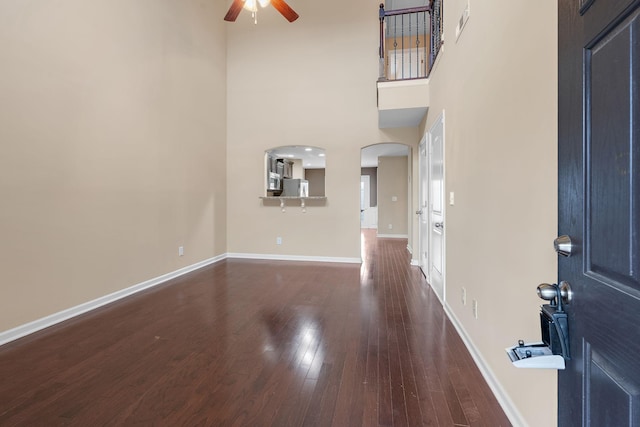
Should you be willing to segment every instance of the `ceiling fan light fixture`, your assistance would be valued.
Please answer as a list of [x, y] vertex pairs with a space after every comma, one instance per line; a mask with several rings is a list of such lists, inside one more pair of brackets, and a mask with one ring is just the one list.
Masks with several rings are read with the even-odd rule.
[[262, 8], [266, 7], [270, 4], [270, 0], [244, 0], [244, 4], [243, 8], [247, 10], [252, 12], [256, 12], [258, 3], [259, 3]]
[[257, 0], [244, 0], [244, 4], [243, 8], [246, 10], [253, 12], [256, 12], [257, 10]]
[[290, 22], [294, 22], [299, 16], [286, 2], [285, 0], [233, 0], [233, 1], [227, 13], [224, 18], [225, 21], [230, 22], [235, 22], [242, 9], [250, 11], [255, 23], [257, 23], [257, 17], [258, 3], [264, 8], [271, 5], [286, 19]]

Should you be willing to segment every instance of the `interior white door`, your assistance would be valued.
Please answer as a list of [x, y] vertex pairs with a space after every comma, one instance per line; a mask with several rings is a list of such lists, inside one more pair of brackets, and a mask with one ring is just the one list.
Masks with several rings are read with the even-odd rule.
[[390, 80], [395, 80], [415, 78], [422, 78], [426, 76], [426, 53], [425, 49], [419, 49], [413, 48], [411, 49], [393, 49], [388, 52], [388, 63], [387, 78]]
[[377, 224], [377, 209], [370, 207], [370, 176], [366, 175], [361, 175], [360, 192], [360, 196], [361, 228], [376, 228]]
[[425, 136], [420, 143], [419, 150], [419, 205], [417, 213], [419, 225], [418, 229], [419, 239], [419, 265], [428, 282], [430, 281], [429, 254], [429, 214], [429, 165], [427, 137]]
[[444, 192], [444, 111], [429, 130], [429, 191], [430, 201], [429, 206], [430, 252], [429, 259], [431, 264], [430, 269], [430, 283], [439, 299], [444, 303], [445, 297], [445, 257]]

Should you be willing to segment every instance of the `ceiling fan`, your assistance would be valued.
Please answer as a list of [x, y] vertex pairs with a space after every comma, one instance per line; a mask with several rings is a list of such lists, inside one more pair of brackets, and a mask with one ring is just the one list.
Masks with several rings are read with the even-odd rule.
[[256, 19], [257, 9], [257, 4], [260, 3], [261, 7], [265, 7], [270, 3], [276, 9], [290, 22], [294, 21], [300, 16], [283, 0], [234, 0], [224, 18], [225, 21], [234, 22], [243, 8], [252, 12], [252, 16]]

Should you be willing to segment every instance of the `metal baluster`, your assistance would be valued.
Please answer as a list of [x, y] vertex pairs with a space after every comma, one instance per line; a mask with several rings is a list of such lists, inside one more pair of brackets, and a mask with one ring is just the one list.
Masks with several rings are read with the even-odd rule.
[[398, 70], [397, 49], [398, 45], [397, 40], [397, 16], [394, 16], [394, 31], [393, 35], [394, 41], [394, 56], [393, 69], [393, 73], [394, 75], [393, 80], [397, 80], [398, 78]]
[[[412, 78], [413, 77], [412, 68], [412, 49], [410, 45], [409, 45], [408, 49], [409, 59], [409, 74], [408, 78]], [[409, 22], [408, 33], [408, 40], [411, 40], [412, 34], [412, 23], [411, 16], [409, 13], [408, 18]]]
[[401, 69], [401, 78], [404, 79], [405, 77], [404, 62], [404, 19], [405, 15], [403, 13], [401, 16], [401, 58], [402, 62]]
[[[441, 16], [442, 0], [430, 0], [429, 5], [425, 6], [386, 11], [381, 3], [379, 12], [380, 20], [380, 75], [379, 80], [396, 80], [420, 78], [428, 76], [439, 47], [442, 43], [440, 38], [441, 28]], [[388, 42], [389, 37], [393, 37], [393, 55], [391, 55], [391, 46]], [[425, 35], [431, 29], [430, 39]], [[413, 23], [412, 14], [415, 15], [415, 27]], [[429, 13], [429, 23], [427, 23], [427, 13]], [[412, 67], [415, 61], [416, 67]], [[405, 48], [405, 37], [407, 44]], [[401, 29], [397, 30], [400, 24]], [[389, 19], [393, 16], [393, 20]]]
[[384, 26], [385, 14], [384, 5], [382, 2], [379, 6], [379, 38], [380, 36], [379, 45], [379, 75], [378, 80], [380, 81], [385, 80], [386, 73], [384, 64], [385, 62], [385, 47], [386, 43], [384, 31]]
[[421, 77], [420, 60], [420, 55], [419, 50], [420, 46], [419, 19], [420, 15], [416, 13], [416, 76], [417, 78]]
[[[429, 67], [428, 63], [429, 63], [427, 51], [427, 41], [426, 37], [427, 31], [427, 12], [423, 12], [423, 26], [424, 34], [423, 32], [424, 44], [424, 54], [423, 59], [424, 57], [424, 63], [423, 67], [424, 71], [424, 76], [427, 77], [429, 72], [428, 67]], [[430, 12], [429, 15], [430, 17]]]

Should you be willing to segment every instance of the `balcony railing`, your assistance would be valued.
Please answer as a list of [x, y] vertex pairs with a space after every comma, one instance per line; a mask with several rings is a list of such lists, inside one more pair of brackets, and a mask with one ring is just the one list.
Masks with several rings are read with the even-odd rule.
[[442, 23], [441, 15], [442, 7], [442, 0], [431, 0], [428, 6], [410, 8], [386, 11], [381, 3], [379, 7], [380, 33], [380, 43], [379, 54], [380, 58], [379, 75], [379, 81], [427, 78], [442, 43], [441, 37]]

